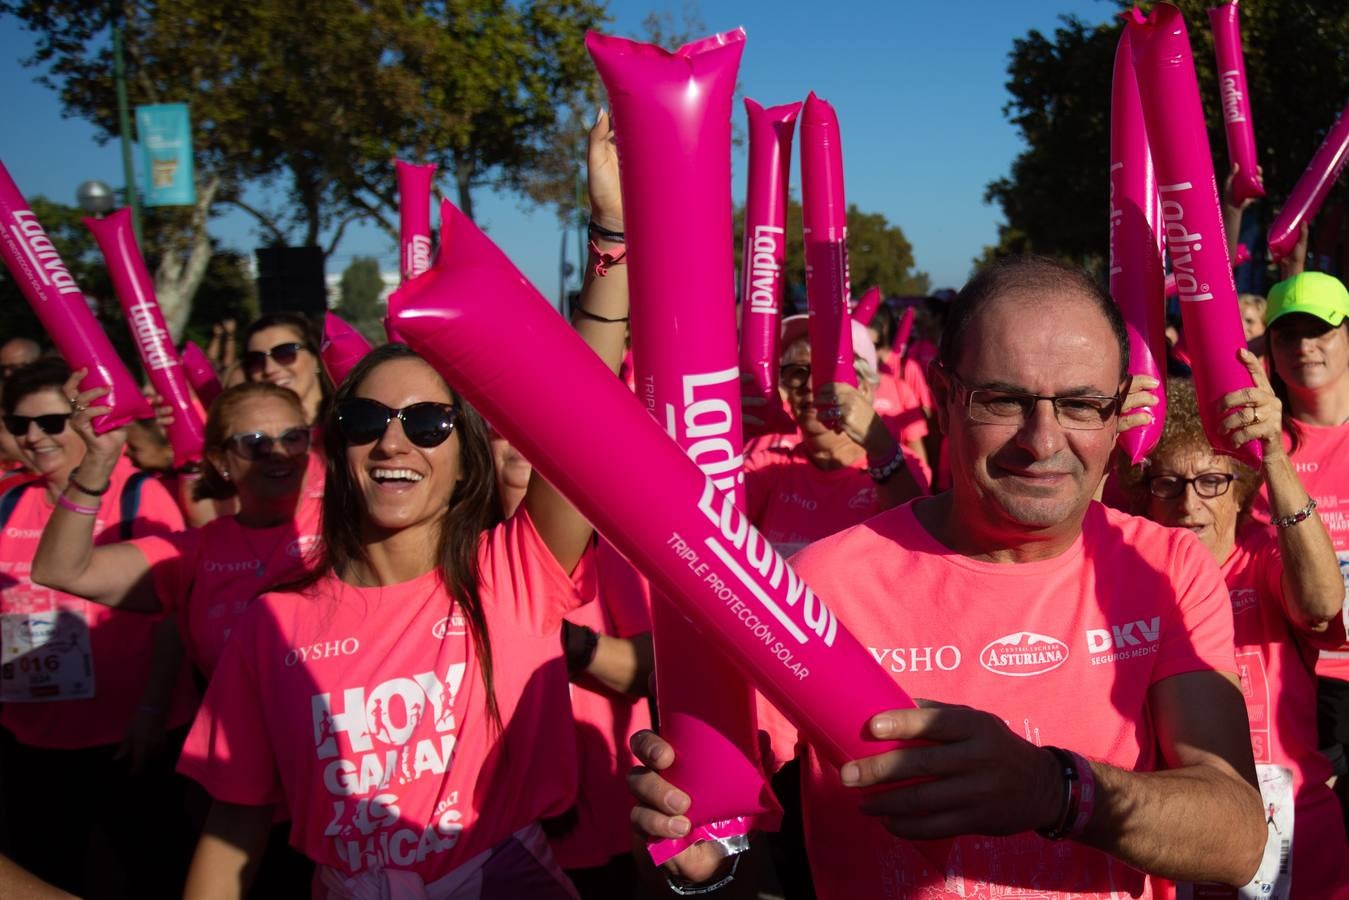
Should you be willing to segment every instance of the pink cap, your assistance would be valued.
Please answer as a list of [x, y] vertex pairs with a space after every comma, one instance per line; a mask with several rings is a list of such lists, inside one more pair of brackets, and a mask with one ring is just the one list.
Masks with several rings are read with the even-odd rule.
[[[875, 347], [872, 341], [866, 325], [854, 319], [850, 319], [854, 354], [869, 364], [873, 370], [878, 370], [878, 360]], [[782, 319], [781, 346], [784, 351], [798, 340], [809, 340], [807, 325], [809, 318], [808, 314], [799, 314]]]

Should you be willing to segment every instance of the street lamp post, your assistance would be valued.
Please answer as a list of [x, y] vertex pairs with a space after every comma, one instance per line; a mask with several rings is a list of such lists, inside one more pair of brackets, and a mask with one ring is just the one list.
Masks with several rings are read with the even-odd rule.
[[84, 212], [96, 218], [101, 218], [115, 208], [115, 198], [112, 189], [103, 182], [95, 180], [82, 182], [78, 187], [76, 193], [77, 203]]
[[118, 110], [119, 126], [126, 190], [126, 203], [131, 211], [134, 236], [138, 247], [142, 242], [140, 207], [135, 178], [130, 136], [131, 132], [129, 107], [123, 55], [123, 23], [121, 5], [114, 2], [111, 23], [114, 60], [114, 73]]

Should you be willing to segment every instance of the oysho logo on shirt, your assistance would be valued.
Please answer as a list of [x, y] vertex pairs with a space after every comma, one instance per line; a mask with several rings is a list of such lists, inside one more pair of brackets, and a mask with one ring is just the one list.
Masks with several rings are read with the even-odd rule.
[[1154, 617], [1149, 620], [1136, 620], [1123, 625], [1112, 625], [1104, 629], [1088, 629], [1085, 633], [1089, 651], [1092, 655], [1092, 666], [1154, 654], [1159, 650], [1160, 628], [1160, 617]]
[[911, 672], [930, 672], [936, 670], [947, 672], [957, 669], [961, 664], [962, 656], [959, 648], [953, 645], [945, 645], [938, 647], [878, 648], [868, 648], [877, 662], [896, 675]]
[[1054, 637], [1024, 631], [1010, 634], [996, 639], [987, 644], [980, 653], [980, 662], [983, 667], [994, 674], [1017, 677], [1033, 676], [1048, 672], [1061, 666], [1069, 656], [1068, 644]]
[[31, 540], [40, 539], [44, 529], [23, 529], [15, 527], [7, 527], [4, 533], [7, 538], [21, 540]]
[[262, 561], [257, 559], [232, 561], [220, 561], [207, 559], [203, 563], [204, 572], [230, 574], [253, 573], [262, 569], [263, 565]]
[[354, 655], [359, 651], [360, 645], [359, 640], [353, 637], [317, 643], [290, 649], [283, 659], [285, 666], [292, 667], [301, 662], [308, 662], [337, 657]]

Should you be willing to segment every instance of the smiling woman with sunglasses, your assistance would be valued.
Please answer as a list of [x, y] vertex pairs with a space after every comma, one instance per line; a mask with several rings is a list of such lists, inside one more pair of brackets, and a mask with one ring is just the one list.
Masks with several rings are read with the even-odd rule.
[[320, 417], [324, 400], [331, 394], [331, 385], [324, 372], [316, 349], [319, 345], [313, 324], [299, 313], [276, 313], [263, 316], [251, 323], [243, 334], [244, 348], [239, 364], [246, 380], [253, 383], [266, 382], [290, 389], [299, 397], [304, 407], [307, 422], [315, 425]]
[[[45, 359], [16, 370], [4, 385], [3, 418], [31, 475], [9, 485], [0, 498], [0, 716], [0, 814], [13, 858], [45, 879], [81, 896], [100, 883], [121, 883], [136, 896], [165, 896], [181, 878], [182, 806], [173, 786], [170, 756], [145, 754], [155, 736], [162, 748], [166, 730], [180, 740], [193, 711], [193, 691], [182, 665], [167, 665], [161, 677], [152, 677], [158, 637], [173, 633], [161, 616], [136, 615], [93, 604], [78, 596], [41, 586], [30, 566], [44, 530], [54, 520], [72, 516], [83, 529], [85, 547], [180, 530], [184, 525], [176, 502], [156, 480], [143, 478], [120, 454], [120, 431], [94, 439], [112, 452], [101, 457], [90, 452], [79, 431], [88, 425], [90, 394], [76, 393], [83, 371], [72, 374], [61, 360]], [[83, 864], [95, 843], [112, 849], [95, 868]]]
[[[1219, 564], [1231, 597], [1237, 659], [1251, 727], [1251, 738], [1263, 801], [1271, 821], [1265, 859], [1266, 893], [1296, 899], [1328, 897], [1349, 886], [1349, 859], [1344, 855], [1345, 834], [1335, 797], [1326, 785], [1332, 769], [1317, 750], [1315, 665], [1319, 647], [1338, 648], [1346, 639], [1340, 608], [1344, 592], [1330, 537], [1281, 444], [1281, 405], [1254, 355], [1240, 351], [1256, 385], [1223, 404], [1232, 411], [1224, 425], [1237, 443], [1259, 440], [1264, 454], [1260, 473], [1213, 451], [1204, 435], [1193, 385], [1183, 378], [1168, 381], [1166, 426], [1149, 465], [1125, 470], [1123, 474], [1137, 511], [1164, 525], [1191, 530]], [[1275, 509], [1274, 527], [1249, 520], [1250, 503], [1263, 480]], [[1292, 847], [1291, 868], [1279, 866], [1281, 844]]]
[[[546, 481], [532, 478], [520, 511], [503, 522], [486, 423], [428, 363], [400, 343], [375, 349], [354, 367], [336, 393], [321, 430], [327, 463], [320, 562], [310, 578], [259, 598], [232, 633], [182, 755], [179, 770], [202, 784], [215, 799], [192, 865], [186, 898], [238, 898], [247, 889], [252, 866], [278, 805], [291, 817], [290, 843], [319, 865], [314, 897], [534, 898], [544, 900], [577, 896], [549, 852], [540, 821], [566, 812], [576, 796], [577, 757], [560, 632], [563, 615], [580, 603], [569, 577], [594, 533], [588, 524]], [[622, 356], [627, 312], [626, 268], [619, 263], [600, 277], [588, 266], [576, 329], [614, 373]], [[622, 229], [616, 160], [605, 116], [591, 134], [591, 211], [609, 235]]]
[[[265, 590], [303, 574], [316, 536], [322, 485], [306, 484], [311, 435], [298, 397], [291, 391], [264, 382], [228, 388], [213, 404], [205, 426], [206, 459], [201, 479], [194, 488], [195, 499], [237, 500], [239, 513], [215, 519], [201, 528], [105, 546], [92, 546], [89, 518], [63, 510], [50, 522], [34, 561], [34, 580], [104, 605], [139, 612], [175, 611], [180, 617], [190, 660], [203, 675], [211, 675], [229, 632], [253, 598]], [[78, 414], [76, 431], [88, 445], [84, 469], [106, 470], [120, 453], [120, 440], [93, 435], [87, 425], [91, 409]]]

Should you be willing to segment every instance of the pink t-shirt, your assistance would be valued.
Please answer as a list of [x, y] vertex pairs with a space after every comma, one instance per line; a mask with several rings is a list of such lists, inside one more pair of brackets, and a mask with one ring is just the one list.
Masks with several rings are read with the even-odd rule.
[[[1232, 598], [1237, 666], [1251, 727], [1252, 743], [1262, 796], [1267, 810], [1269, 839], [1262, 875], [1273, 879], [1276, 887], [1271, 896], [1301, 898], [1330, 898], [1336, 889], [1349, 888], [1349, 858], [1339, 803], [1325, 782], [1331, 775], [1330, 764], [1317, 750], [1315, 661], [1318, 653], [1288, 624], [1282, 583], [1283, 563], [1273, 529], [1256, 527], [1244, 529], [1233, 552], [1221, 568]], [[1333, 624], [1325, 640], [1344, 642], [1343, 621]], [[1279, 860], [1291, 852], [1292, 870], [1279, 879]], [[1207, 886], [1205, 896], [1215, 896]], [[1292, 894], [1287, 880], [1290, 873]]]
[[479, 662], [461, 616], [451, 613], [451, 601], [437, 570], [409, 582], [381, 588], [355, 588], [330, 575], [302, 593], [265, 594], [252, 604], [227, 643], [180, 759], [179, 770], [201, 783], [217, 800], [240, 804], [283, 804], [291, 820], [290, 844], [318, 863], [353, 875], [383, 868], [412, 871], [429, 883], [510, 837], [513, 832], [568, 809], [576, 790], [575, 742], [558, 738], [573, 731], [559, 631], [562, 618], [580, 599], [526, 515], [520, 513], [483, 536], [479, 551], [479, 592], [493, 651], [495, 692], [503, 730], [490, 723]]
[[[574, 827], [552, 843], [558, 863], [567, 869], [601, 866], [617, 855], [629, 853], [633, 844], [629, 816], [634, 801], [625, 780], [635, 761], [628, 747], [628, 740], [636, 731], [652, 727], [646, 699], [636, 699], [572, 684], [571, 692], [579, 761], [579, 783]], [[649, 583], [606, 541], [600, 538], [573, 572], [573, 581], [585, 605], [567, 614], [568, 621], [614, 637], [629, 637], [651, 630]]]
[[[789, 556], [811, 542], [864, 521], [882, 510], [878, 487], [868, 474], [866, 456], [861, 456], [850, 466], [824, 471], [810, 463], [804, 445], [799, 444], [787, 451], [770, 449], [746, 458], [745, 469], [747, 508], [750, 521], [783, 556]], [[927, 475], [921, 462], [905, 453], [910, 472], [921, 487], [926, 488]]]
[[[115, 610], [59, 591], [34, 585], [30, 579], [31, 566], [42, 532], [54, 509], [40, 480], [24, 491], [0, 537], [0, 608], [3, 696], [0, 702], [0, 723], [25, 745], [71, 749], [119, 743], [125, 737], [150, 674], [155, 630], [163, 616]], [[148, 477], [140, 483], [140, 499], [131, 535], [169, 534], [184, 527], [177, 503], [157, 480]], [[93, 541], [101, 546], [121, 540], [121, 494], [128, 478], [138, 471], [124, 458], [113, 469], [110, 488], [100, 500]], [[174, 728], [191, 719], [196, 694], [184, 665], [164, 722]]]
[[[1038, 745], [1057, 745], [1126, 769], [1151, 770], [1162, 765], [1147, 708], [1149, 688], [1167, 677], [1198, 670], [1234, 672], [1231, 607], [1217, 567], [1195, 536], [1091, 504], [1085, 516], [1082, 536], [1054, 559], [1022, 564], [997, 565], [959, 556], [936, 541], [916, 519], [912, 502], [812, 545], [793, 558], [792, 565], [911, 696], [973, 706], [999, 716], [1017, 734]], [[892, 838], [878, 820], [858, 812], [858, 792], [842, 787], [838, 773], [808, 750], [802, 781], [806, 840], [818, 896], [823, 900], [921, 898], [1112, 898], [1147, 895], [1144, 875], [1101, 852], [1071, 841], [1050, 842], [1030, 832], [1007, 837], [966, 836], [949, 841], [915, 843]], [[759, 722], [769, 733], [775, 763], [792, 757], [797, 732], [766, 703]]]
[[922, 440], [928, 433], [926, 418], [920, 402], [908, 383], [902, 379], [885, 363], [880, 363], [879, 370], [880, 380], [876, 388], [873, 404], [875, 411], [897, 440], [906, 443]]
[[931, 410], [934, 405], [930, 388], [926, 375], [927, 364], [911, 357], [906, 355], [896, 376], [907, 384], [922, 407], [926, 410]]
[[199, 529], [191, 529], [170, 535], [144, 538], [134, 542], [150, 564], [156, 593], [165, 607], [177, 613], [190, 661], [209, 678], [218, 662], [228, 636], [255, 597], [269, 589], [298, 578], [316, 562], [320, 511], [317, 503], [302, 498], [293, 521], [272, 528], [256, 529], [243, 527], [233, 515], [216, 519]]
[[[1316, 513], [1320, 516], [1331, 538], [1349, 593], [1349, 424], [1331, 427], [1319, 427], [1298, 422], [1302, 442], [1291, 455], [1298, 477], [1309, 494], [1317, 503]], [[1349, 647], [1338, 651], [1322, 650], [1317, 667], [1318, 675], [1349, 681]], [[1262, 522], [1269, 522], [1270, 516], [1267, 489], [1263, 484], [1252, 506], [1252, 516]], [[1286, 448], [1292, 443], [1286, 432], [1283, 439]]]

